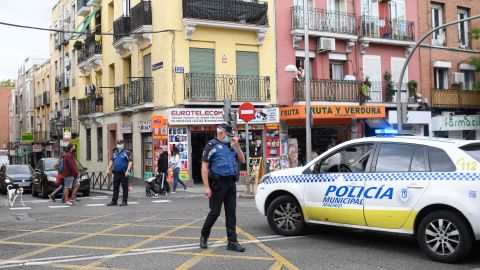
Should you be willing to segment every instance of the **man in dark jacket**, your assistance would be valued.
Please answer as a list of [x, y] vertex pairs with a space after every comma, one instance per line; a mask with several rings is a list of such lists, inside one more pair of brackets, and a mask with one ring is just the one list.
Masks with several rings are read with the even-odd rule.
[[[70, 143], [67, 147], [67, 152], [64, 157], [64, 170], [63, 174], [64, 178], [64, 196], [66, 205], [71, 205], [77, 203], [76, 196], [79, 187], [79, 183], [80, 173], [77, 166], [73, 152], [75, 149], [75, 145]], [[73, 191], [71, 197], [69, 199], [69, 192], [73, 185]]]
[[170, 187], [167, 181], [166, 181], [168, 173], [168, 167], [169, 169], [168, 162], [168, 153], [164, 148], [160, 146], [159, 151], [159, 157], [157, 163], [157, 172], [161, 182], [159, 184], [164, 187], [163, 190], [167, 193], [171, 192], [170, 191]]

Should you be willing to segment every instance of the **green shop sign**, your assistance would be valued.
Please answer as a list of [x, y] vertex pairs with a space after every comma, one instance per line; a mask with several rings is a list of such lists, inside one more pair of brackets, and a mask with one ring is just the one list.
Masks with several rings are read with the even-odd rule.
[[21, 142], [24, 143], [29, 143], [33, 142], [33, 134], [31, 133], [23, 133], [21, 136]]

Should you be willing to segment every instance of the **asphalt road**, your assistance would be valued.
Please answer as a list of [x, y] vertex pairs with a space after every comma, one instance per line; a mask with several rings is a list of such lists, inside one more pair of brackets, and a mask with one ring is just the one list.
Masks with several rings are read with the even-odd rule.
[[225, 240], [224, 217], [220, 218], [212, 232], [209, 250], [198, 249], [198, 239], [201, 226], [207, 213], [207, 202], [200, 194], [180, 192], [165, 199], [147, 198], [140, 192], [133, 195], [128, 207], [105, 207], [110, 198], [104, 194], [92, 192], [92, 196], [83, 198], [79, 205], [64, 208], [59, 202], [55, 203], [24, 195], [26, 209], [17, 203], [14, 208], [5, 206], [5, 196], [0, 196], [0, 268], [25, 269], [215, 269], [427, 269], [480, 269], [480, 247], [478, 243], [472, 256], [462, 264], [450, 265], [433, 262], [424, 256], [413, 238], [403, 236], [324, 226], [310, 227], [305, 235], [298, 237], [286, 237], [274, 235], [267, 225], [266, 218], [258, 213], [251, 199], [238, 199], [237, 214], [239, 239], [247, 248], [246, 253], [236, 253], [225, 250]]

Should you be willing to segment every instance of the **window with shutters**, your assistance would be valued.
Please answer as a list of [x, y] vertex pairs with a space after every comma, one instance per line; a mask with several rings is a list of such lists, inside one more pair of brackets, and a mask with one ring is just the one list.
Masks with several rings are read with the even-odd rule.
[[[458, 24], [459, 43], [459, 47], [464, 49], [468, 48], [469, 44], [468, 27], [468, 22], [463, 22]], [[468, 18], [468, 10], [459, 8], [457, 12], [457, 19], [460, 20]]]
[[188, 82], [189, 97], [194, 100], [215, 100], [215, 49], [195, 48], [189, 48], [190, 60], [190, 74], [188, 74], [189, 78]]
[[[439, 4], [432, 4], [432, 9], [431, 13], [432, 19], [432, 29], [440, 26], [444, 24], [443, 21], [443, 6]], [[432, 41], [432, 45], [440, 46], [444, 46], [445, 42], [445, 29], [439, 29], [434, 32], [433, 35]]]
[[236, 53], [237, 83], [237, 96], [238, 100], [251, 100], [255, 101], [259, 99], [259, 71], [258, 52], [249, 52], [237, 51]]

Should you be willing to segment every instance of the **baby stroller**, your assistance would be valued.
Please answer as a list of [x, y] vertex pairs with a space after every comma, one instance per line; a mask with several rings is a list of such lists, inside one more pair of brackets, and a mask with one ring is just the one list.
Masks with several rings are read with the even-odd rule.
[[168, 196], [170, 193], [170, 187], [167, 181], [166, 180], [166, 174], [159, 174], [154, 177], [147, 179], [145, 179], [146, 187], [146, 196], [150, 197], [154, 197], [157, 198], [161, 196]]

